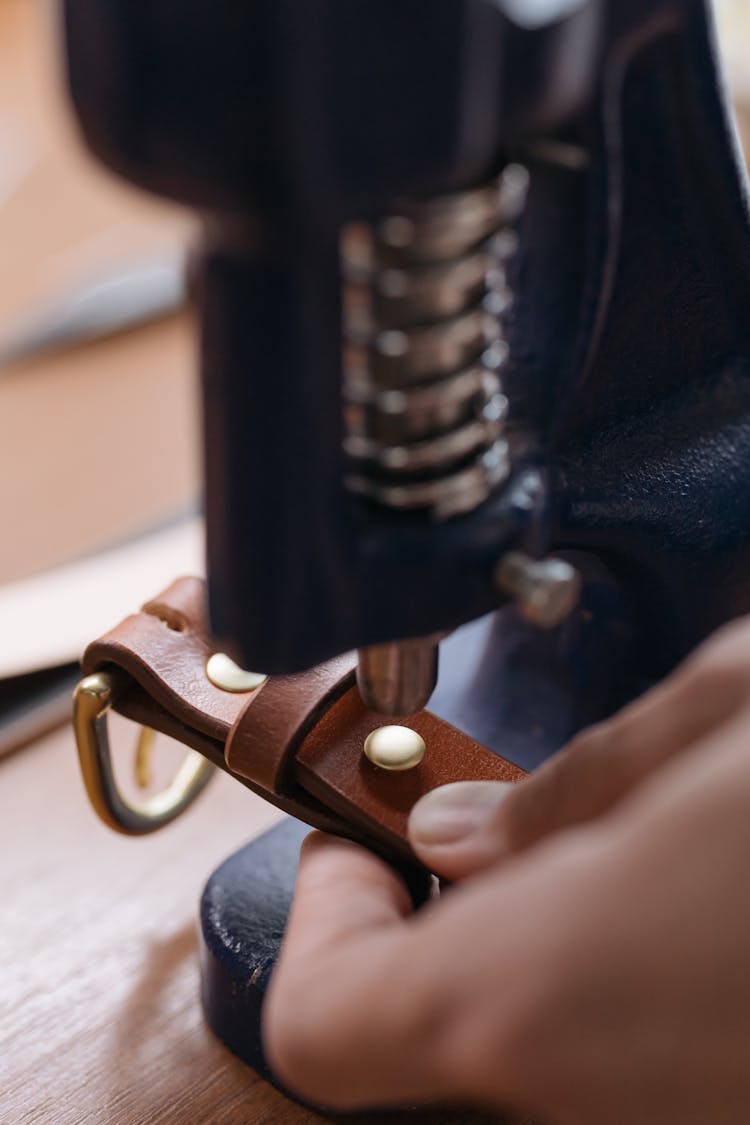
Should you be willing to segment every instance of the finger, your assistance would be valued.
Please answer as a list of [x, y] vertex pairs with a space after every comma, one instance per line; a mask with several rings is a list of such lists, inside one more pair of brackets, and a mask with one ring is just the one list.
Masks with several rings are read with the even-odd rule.
[[529, 1049], [558, 995], [557, 966], [567, 989], [572, 964], [589, 965], [588, 945], [599, 938], [585, 926], [582, 893], [598, 906], [612, 876], [605, 848], [587, 842], [538, 853], [536, 858], [467, 884], [420, 913], [404, 918], [409, 903], [379, 862], [352, 847], [316, 837], [303, 858], [292, 922], [263, 1007], [263, 1041], [267, 1060], [284, 1085], [310, 1103], [348, 1110], [470, 1099], [487, 1104], [524, 1103], [534, 1089], [534, 1074], [528, 1087]]
[[554, 832], [593, 820], [608, 812], [669, 761], [691, 748], [709, 734], [726, 726], [746, 704], [750, 679], [746, 667], [735, 662], [729, 670], [723, 643], [707, 648], [663, 682], [610, 719], [581, 733], [563, 750], [515, 788], [498, 811], [502, 838], [509, 853], [522, 851]]
[[677, 680], [661, 685], [613, 718], [586, 731], [524, 781], [514, 784], [487, 782], [456, 783], [431, 791], [413, 807], [409, 821], [409, 838], [416, 855], [432, 872], [453, 881], [467, 878], [569, 826], [584, 823], [604, 814], [640, 781], [692, 739], [710, 721], [705, 709], [700, 723], [696, 714], [696, 700], [683, 702], [684, 686]]
[[750, 631], [746, 623], [723, 630], [669, 678], [611, 719], [584, 732], [530, 777], [517, 785], [485, 782], [452, 784], [433, 791], [414, 806], [409, 821], [409, 839], [417, 856], [433, 872], [452, 881], [467, 878], [561, 830], [596, 819], [608, 811], [669, 760], [733, 718], [746, 703], [750, 687]]
[[[434, 1103], [474, 1093], [472, 1045], [487, 1019], [503, 1017], [496, 997], [504, 997], [518, 975], [516, 955], [498, 956], [498, 944], [508, 933], [511, 946], [528, 947], [525, 931], [519, 942], [501, 907], [496, 918], [488, 916], [487, 892], [464, 913], [455, 895], [417, 915], [408, 916], [409, 898], [396, 876], [382, 862], [355, 846], [315, 834], [304, 849], [290, 921], [263, 1007], [263, 1042], [266, 1059], [281, 1082], [309, 1103], [347, 1110]], [[500, 978], [488, 995], [486, 976], [497, 969]], [[499, 1068], [491, 1041], [486, 1048], [493, 1057], [491, 1069], [494, 1082]], [[471, 956], [463, 956], [467, 932], [473, 934]], [[485, 1006], [474, 1019], [473, 1010], [479, 1001]]]
[[298, 951], [312, 954], [319, 950], [334, 955], [337, 948], [361, 934], [369, 935], [395, 924], [412, 911], [411, 901], [403, 882], [392, 868], [367, 850], [345, 840], [314, 831], [305, 840], [301, 850], [295, 897], [286, 930], [285, 945], [293, 944]]
[[429, 870], [446, 879], [453, 881], [462, 880], [491, 866], [508, 854], [509, 847], [501, 808], [506, 801], [512, 798], [514, 784], [501, 782], [459, 782], [440, 787], [423, 797], [412, 809], [408, 824], [409, 840], [416, 855]]
[[404, 1021], [410, 969], [397, 952], [407, 938], [404, 919], [413, 909], [404, 883], [383, 861], [356, 845], [315, 832], [303, 844], [294, 900], [279, 960], [275, 968], [263, 1009], [263, 1040], [265, 1054], [276, 1076], [306, 1101], [345, 1108], [378, 1104], [378, 1099], [429, 1098], [433, 1092], [431, 1081], [420, 1079], [410, 1061], [412, 1042]]

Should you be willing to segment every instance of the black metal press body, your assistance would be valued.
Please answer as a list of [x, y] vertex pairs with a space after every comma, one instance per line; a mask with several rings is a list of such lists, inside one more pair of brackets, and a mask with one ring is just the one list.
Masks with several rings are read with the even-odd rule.
[[[723, 93], [708, 0], [105, 0], [65, 0], [70, 88], [86, 141], [102, 160], [133, 183], [201, 212], [203, 233], [193, 276], [201, 339], [209, 587], [214, 632], [243, 666], [272, 673], [297, 671], [352, 648], [360, 650], [360, 685], [374, 708], [414, 711], [433, 691], [440, 637], [443, 665], [431, 706], [488, 745], [530, 768], [577, 730], [663, 674], [721, 622], [750, 610], [750, 228], [747, 183]], [[209, 971], [208, 1013], [225, 1038], [249, 1058], [210, 982], [247, 967], [227, 951]]]

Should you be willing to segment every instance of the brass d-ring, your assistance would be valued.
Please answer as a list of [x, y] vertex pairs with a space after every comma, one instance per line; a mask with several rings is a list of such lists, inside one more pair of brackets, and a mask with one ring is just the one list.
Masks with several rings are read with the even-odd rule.
[[190, 750], [169, 786], [161, 792], [136, 803], [129, 802], [120, 792], [113, 772], [107, 726], [107, 713], [128, 683], [123, 673], [99, 672], [84, 678], [75, 689], [73, 719], [80, 765], [87, 794], [100, 819], [111, 828], [127, 835], [143, 835], [156, 831], [178, 817], [200, 794], [214, 773], [215, 767], [198, 752]]

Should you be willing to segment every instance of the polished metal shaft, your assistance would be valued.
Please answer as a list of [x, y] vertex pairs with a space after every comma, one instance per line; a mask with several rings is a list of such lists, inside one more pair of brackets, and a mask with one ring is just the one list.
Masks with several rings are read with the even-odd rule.
[[437, 682], [439, 637], [435, 636], [373, 646], [359, 650], [357, 677], [360, 694], [366, 705], [374, 711], [387, 716], [409, 715], [421, 710], [429, 700]]

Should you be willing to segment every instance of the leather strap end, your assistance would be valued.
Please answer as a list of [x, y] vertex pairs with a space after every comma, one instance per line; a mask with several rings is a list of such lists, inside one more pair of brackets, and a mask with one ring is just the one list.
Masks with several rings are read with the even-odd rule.
[[206, 663], [215, 650], [208, 626], [205, 583], [197, 578], [182, 578], [87, 649], [83, 662], [86, 673], [114, 667], [126, 672], [131, 684], [117, 704], [117, 710], [196, 749], [270, 802], [313, 825], [352, 838], [380, 853], [414, 863], [407, 835], [408, 812], [422, 795], [447, 782], [471, 780], [519, 781], [525, 772], [426, 710], [403, 721], [423, 737], [428, 749], [422, 763], [407, 772], [395, 773], [377, 768], [363, 754], [364, 739], [384, 721], [365, 707], [354, 684], [354, 657], [350, 653], [300, 675], [271, 677], [253, 691], [239, 694], [221, 690], [207, 678]]

